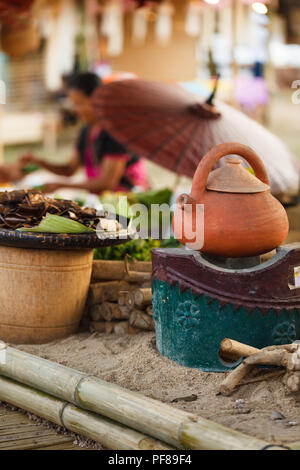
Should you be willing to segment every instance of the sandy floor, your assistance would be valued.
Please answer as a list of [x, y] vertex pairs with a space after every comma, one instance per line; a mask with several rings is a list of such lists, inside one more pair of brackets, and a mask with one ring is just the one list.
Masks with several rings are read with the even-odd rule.
[[[224, 378], [224, 374], [206, 373], [193, 369], [182, 367], [159, 354], [155, 348], [155, 337], [153, 333], [146, 333], [133, 336], [123, 336], [83, 333], [44, 345], [34, 345], [18, 346], [18, 348], [28, 352], [84, 372], [95, 375], [105, 380], [170, 404], [175, 407], [194, 412], [201, 416], [248, 434], [274, 443], [300, 441], [300, 396], [287, 395], [281, 378], [275, 378], [265, 381], [241, 386], [229, 397], [218, 396], [218, 386]], [[172, 403], [174, 399], [189, 396], [196, 394], [197, 400], [190, 402], [180, 401]], [[278, 420], [271, 419], [271, 415], [274, 411], [282, 414], [286, 418]]]

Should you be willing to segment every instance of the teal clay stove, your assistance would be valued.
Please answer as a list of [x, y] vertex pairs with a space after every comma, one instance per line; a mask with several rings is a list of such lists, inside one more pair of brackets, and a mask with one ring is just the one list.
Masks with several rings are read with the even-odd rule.
[[153, 308], [156, 330], [156, 340], [157, 348], [160, 353], [181, 365], [206, 371], [223, 372], [236, 367], [241, 361], [234, 363], [228, 363], [219, 356], [220, 342], [227, 337], [260, 348], [274, 344], [286, 344], [300, 339], [300, 243], [279, 247], [275, 256], [264, 263], [260, 263], [260, 258], [222, 259], [214, 259], [194, 251], [183, 249], [153, 249]]
[[[268, 177], [262, 161], [250, 148], [236, 143], [224, 143], [211, 149], [201, 160], [195, 173], [190, 194], [184, 194], [178, 197], [173, 220], [174, 235], [187, 249], [158, 249], [153, 251], [153, 308], [156, 327], [157, 347], [161, 354], [184, 366], [199, 368], [204, 371], [222, 372], [235, 367], [242, 359], [234, 363], [227, 362], [219, 356], [220, 344], [224, 338], [230, 338], [257, 348], [262, 348], [269, 345], [290, 343], [300, 338], [300, 244], [281, 246], [288, 234], [288, 218], [283, 206], [271, 195]], [[227, 155], [241, 155], [251, 166], [255, 175], [250, 174], [242, 165], [242, 160], [230, 158], [222, 168], [213, 169], [220, 159]], [[278, 246], [275, 256], [262, 263], [260, 255], [272, 252]], [[202, 207], [202, 218], [197, 215]]]

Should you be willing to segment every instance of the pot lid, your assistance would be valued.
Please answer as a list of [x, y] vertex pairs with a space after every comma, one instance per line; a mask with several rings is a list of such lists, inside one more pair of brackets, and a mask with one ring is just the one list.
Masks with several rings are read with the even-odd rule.
[[264, 183], [242, 166], [242, 160], [232, 157], [226, 158], [226, 165], [211, 172], [209, 175], [206, 187], [209, 190], [233, 193], [255, 193], [267, 191], [271, 187]]

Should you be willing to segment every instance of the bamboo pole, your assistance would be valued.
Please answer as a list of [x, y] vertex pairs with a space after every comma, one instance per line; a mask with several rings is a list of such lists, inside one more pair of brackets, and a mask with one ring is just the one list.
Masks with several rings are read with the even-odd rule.
[[289, 449], [292, 450], [300, 450], [300, 441], [295, 441], [297, 442], [293, 442], [288, 445]]
[[37, 391], [29, 387], [17, 383], [11, 380], [0, 377], [0, 400], [21, 408], [65, 428], [69, 430], [94, 440], [109, 449], [116, 450], [172, 450], [173, 448], [165, 444], [110, 420], [81, 409], [66, 402]]
[[[240, 432], [215, 423], [213, 427], [207, 420], [201, 418], [195, 423], [189, 423], [184, 426], [181, 435], [181, 441], [184, 448], [194, 450], [202, 449], [207, 450], [262, 450], [271, 446], [271, 444], [259, 439], [243, 434]], [[284, 450], [279, 446], [277, 447], [275, 443], [271, 450], [275, 450], [275, 446], [277, 450]]]
[[27, 385], [60, 399], [74, 404], [79, 407], [109, 418], [117, 422], [160, 440], [178, 448], [197, 449], [262, 449], [268, 442], [245, 435], [193, 414], [172, 407], [159, 401], [144, 396], [138, 393], [126, 390], [114, 384], [108, 383], [98, 378], [87, 375], [69, 368], [9, 347], [6, 352], [6, 364], [0, 364], [0, 374]]
[[[107, 260], [93, 260], [92, 276], [93, 280], [111, 280], [109, 281], [118, 280], [122, 280], [127, 275], [130, 279], [130, 270], [128, 273], [126, 270], [126, 266], [124, 261]], [[152, 270], [152, 262], [142, 262], [136, 261], [131, 263], [133, 269], [132, 270], [134, 274], [138, 273], [141, 274], [151, 274]], [[150, 276], [146, 276], [147, 281]], [[127, 265], [130, 266], [130, 264]]]

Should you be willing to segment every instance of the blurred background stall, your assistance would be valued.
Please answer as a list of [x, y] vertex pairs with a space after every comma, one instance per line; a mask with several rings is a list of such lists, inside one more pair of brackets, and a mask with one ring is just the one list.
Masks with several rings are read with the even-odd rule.
[[[299, 159], [300, 147], [298, 136], [299, 108], [293, 99], [297, 90], [296, 80], [300, 78], [300, 6], [297, 0], [159, 0], [144, 1], [132, 0], [29, 0], [9, 2], [0, 0], [1, 41], [1, 78], [6, 88], [6, 102], [2, 109], [0, 128], [3, 162], [13, 162], [25, 151], [38, 152], [41, 157], [52, 162], [63, 163], [69, 156], [78, 132], [79, 123], [73, 113], [64, 88], [68, 77], [78, 72], [93, 71], [106, 83], [121, 79], [140, 78], [179, 84], [205, 99], [211, 91], [216, 74], [220, 76], [217, 97], [245, 113], [276, 134]], [[147, 162], [150, 187], [158, 188], [179, 184], [176, 175]], [[32, 181], [38, 184], [38, 177], [32, 175]]]

